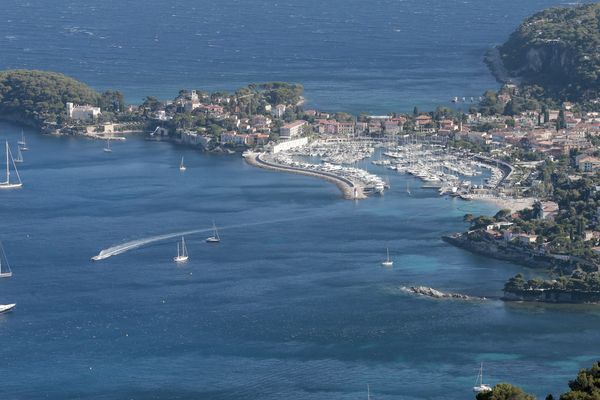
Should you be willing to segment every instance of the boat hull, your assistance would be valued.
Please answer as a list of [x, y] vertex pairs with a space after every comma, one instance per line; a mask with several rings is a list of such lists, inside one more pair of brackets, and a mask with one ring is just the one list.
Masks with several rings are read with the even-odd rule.
[[0, 305], [0, 314], [5, 313], [11, 312], [16, 306], [16, 304], [8, 304], [6, 305]]

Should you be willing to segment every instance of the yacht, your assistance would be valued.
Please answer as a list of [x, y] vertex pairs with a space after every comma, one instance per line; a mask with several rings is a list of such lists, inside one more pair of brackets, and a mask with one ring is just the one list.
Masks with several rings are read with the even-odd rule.
[[[12, 277], [12, 272], [8, 263], [4, 249], [0, 241], [0, 278], [8, 278]], [[11, 304], [0, 304], [0, 313], [6, 313], [11, 311], [17, 305], [13, 303]]]
[[17, 163], [23, 163], [23, 161], [24, 161], [21, 147], [19, 146], [17, 149], [17, 158], [14, 159], [14, 162]]
[[107, 139], [107, 147], [104, 148], [103, 151], [108, 153], [112, 152], [112, 149], [110, 147], [110, 139]]
[[386, 260], [384, 260], [381, 264], [382, 266], [387, 267], [391, 267], [393, 266], [393, 262], [390, 258], [389, 253], [389, 248], [386, 249], [387, 253], [387, 257]]
[[182, 263], [187, 261], [189, 257], [188, 255], [187, 248], [186, 246], [184, 237], [182, 237], [181, 241], [181, 245], [178, 241], [177, 246], [177, 256], [172, 259], [177, 263]]
[[218, 232], [218, 230], [214, 222], [213, 223], [213, 235], [207, 238], [206, 241], [208, 243], [218, 243], [220, 242], [220, 238]]
[[492, 387], [487, 384], [483, 384], [483, 363], [481, 363], [480, 366], [479, 372], [476, 380], [475, 385], [473, 388], [473, 392], [477, 394], [480, 393], [484, 393], [492, 391]]
[[[18, 188], [22, 187], [22, 183], [14, 160], [7, 141], [6, 142], [6, 181], [0, 183], [0, 189], [11, 189]], [[11, 171], [11, 163], [14, 170], [15, 174], [17, 178], [17, 182], [11, 182], [11, 177], [10, 179], [11, 174], [10, 169]]]
[[185, 165], [184, 164], [184, 160], [183, 156], [182, 156], [179, 168], [180, 171], [185, 171], [187, 169]]
[[26, 151], [29, 150], [26, 143], [23, 130], [21, 130], [21, 141], [20, 139], [17, 143], [22, 151]]

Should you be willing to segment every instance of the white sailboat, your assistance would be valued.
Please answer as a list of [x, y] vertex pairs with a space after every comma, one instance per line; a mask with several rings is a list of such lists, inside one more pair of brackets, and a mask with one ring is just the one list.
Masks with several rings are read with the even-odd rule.
[[483, 381], [483, 363], [481, 363], [480, 366], [479, 372], [476, 380], [475, 385], [473, 388], [473, 392], [476, 393], [483, 393], [487, 392], [492, 391], [492, 389], [488, 384], [484, 384]]
[[177, 256], [173, 258], [174, 261], [178, 263], [186, 262], [189, 259], [184, 237], [182, 237], [181, 244], [181, 246], [179, 242], [177, 244]]
[[387, 257], [386, 260], [381, 263], [382, 266], [387, 267], [391, 267], [393, 266], [393, 262], [390, 258], [389, 253], [389, 248], [386, 248], [387, 253]]
[[220, 242], [220, 238], [218, 232], [218, 230], [213, 220], [213, 235], [207, 238], [206, 241], [208, 243], [218, 243]]
[[106, 146], [103, 150], [108, 153], [112, 152], [112, 149], [110, 147], [110, 139], [107, 139], [107, 148]]
[[17, 158], [14, 159], [14, 162], [17, 163], [23, 163], [23, 161], [24, 161], [21, 147], [19, 146], [17, 149]]
[[[4, 249], [0, 241], [0, 278], [7, 278], [12, 277], [12, 272], [8, 263]], [[5, 313], [10, 311], [17, 305], [13, 303], [11, 304], [0, 304], [0, 313]]]
[[409, 182], [407, 181], [406, 191], [409, 196], [411, 196], [412, 195], [410, 189]]
[[[11, 189], [18, 188], [22, 187], [22, 183], [14, 160], [7, 141], [6, 142], [6, 181], [0, 183], [0, 189]], [[11, 163], [14, 170], [15, 174], [17, 178], [17, 182], [11, 182], [10, 176], [11, 176], [10, 170], [11, 168]]]
[[22, 129], [21, 132], [21, 141], [20, 139], [17, 143], [22, 151], [26, 151], [29, 150], [26, 143], [24, 135], [24, 131]]
[[184, 164], [184, 160], [183, 156], [182, 156], [179, 168], [180, 171], [185, 171], [187, 169], [185, 165]]
[[368, 383], [367, 385], [367, 400], [371, 400], [370, 390], [370, 386]]

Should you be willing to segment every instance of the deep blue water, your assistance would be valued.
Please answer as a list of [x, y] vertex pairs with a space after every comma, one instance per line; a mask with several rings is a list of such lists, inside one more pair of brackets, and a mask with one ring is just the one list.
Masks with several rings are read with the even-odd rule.
[[[336, 187], [313, 178], [262, 171], [246, 165], [238, 156], [214, 156], [138, 138], [115, 144], [113, 154], [102, 153], [103, 143], [83, 139], [45, 137], [27, 131], [30, 149], [20, 170], [25, 188], [1, 193], [0, 233], [14, 272], [13, 278], [0, 281], [0, 303], [18, 302], [15, 313], [0, 316], [0, 394], [8, 399], [243, 399], [353, 399], [365, 396], [367, 382], [378, 399], [469, 399], [479, 361], [485, 361], [488, 382], [511, 381], [541, 395], [565, 391], [567, 380], [596, 358], [600, 311], [597, 307], [526, 306], [491, 300], [483, 302], [437, 301], [403, 294], [398, 287], [414, 283], [475, 295], [498, 296], [504, 281], [523, 268], [473, 255], [441, 242], [440, 234], [465, 229], [461, 215], [494, 211], [485, 204], [444, 199], [402, 175], [390, 175], [392, 190], [384, 196], [356, 203], [342, 200]], [[193, 229], [209, 229], [213, 219], [221, 226], [222, 243], [214, 247], [202, 242], [207, 233], [187, 236], [191, 261], [182, 268], [173, 264], [176, 239], [156, 243], [95, 263], [88, 260], [101, 249], [126, 241]], [[0, 123], [0, 132], [14, 143], [21, 128]], [[390, 271], [379, 266], [388, 246], [397, 264]], [[179, 156], [185, 155], [188, 170], [183, 174], [178, 171]], [[415, 196], [405, 194], [407, 178]]]
[[60, 71], [82, 80], [98, 89], [121, 89], [129, 101], [138, 102], [147, 94], [170, 100], [181, 89], [230, 90], [250, 83], [278, 80], [299, 82], [305, 85], [308, 105], [334, 111], [383, 113], [395, 111], [412, 111], [414, 104], [428, 110], [448, 102], [453, 96], [480, 96], [485, 89], [496, 88], [497, 84], [481, 60], [491, 46], [503, 42], [527, 15], [550, 6], [567, 4], [558, 0], [373, 0], [250, 0], [195, 1], [191, 0], [154, 1], [142, 0], [3, 0], [0, 21], [0, 68], [34, 68]]

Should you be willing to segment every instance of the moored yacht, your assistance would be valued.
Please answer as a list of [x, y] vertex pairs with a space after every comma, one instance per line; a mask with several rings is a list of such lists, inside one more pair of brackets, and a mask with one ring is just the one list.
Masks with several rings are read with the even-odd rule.
[[186, 262], [189, 258], [186, 245], [185, 243], [185, 239], [183, 236], [181, 240], [181, 246], [179, 242], [177, 244], [177, 256], [172, 259], [177, 263], [181, 263]]
[[393, 260], [390, 259], [389, 252], [389, 248], [386, 249], [387, 254], [387, 258], [381, 264], [382, 266], [387, 267], [392, 267], [393, 265]]
[[[8, 263], [4, 249], [0, 241], [0, 278], [8, 278], [12, 277], [12, 272]], [[0, 304], [0, 313], [5, 313], [10, 311], [16, 306], [15, 302], [10, 304]]]
[[208, 243], [219, 243], [220, 241], [218, 230], [213, 220], [213, 235], [207, 238], [206, 241]]
[[[18, 188], [22, 187], [22, 183], [13, 157], [8, 144], [8, 141], [6, 141], [6, 181], [0, 183], [0, 189], [11, 189]], [[18, 181], [15, 182], [11, 182], [11, 163]]]
[[492, 391], [492, 389], [490, 385], [486, 384], [483, 383], [483, 363], [481, 363], [480, 366], [479, 372], [476, 380], [475, 385], [473, 388], [473, 392], [478, 394], [479, 393], [484, 393]]

